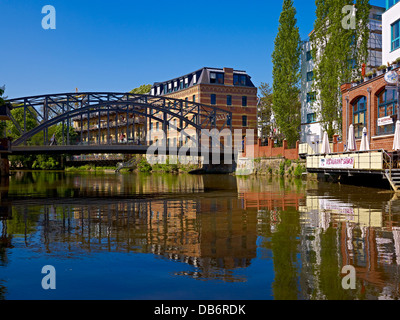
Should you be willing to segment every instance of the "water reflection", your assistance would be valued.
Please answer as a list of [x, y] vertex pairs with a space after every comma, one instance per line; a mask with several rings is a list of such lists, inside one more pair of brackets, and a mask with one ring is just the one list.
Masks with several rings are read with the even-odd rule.
[[[399, 282], [400, 260], [400, 227], [399, 223], [400, 201], [386, 191], [298, 181], [287, 181], [264, 178], [238, 178], [230, 176], [118, 175], [84, 175], [57, 173], [19, 173], [1, 186], [0, 227], [0, 266], [5, 272], [15, 250], [26, 250], [30, 255], [58, 259], [79, 259], [93, 253], [119, 252], [137, 254], [150, 254], [163, 260], [177, 262], [187, 268], [176, 267], [173, 277], [207, 281], [210, 285], [209, 291], [215, 290], [219, 283], [246, 284], [255, 279], [259, 284], [254, 295], [266, 299], [266, 288], [271, 287], [273, 299], [400, 299]], [[341, 270], [344, 265], [356, 266], [357, 273], [357, 291], [347, 291], [341, 287]], [[270, 260], [273, 265], [272, 275], [266, 271], [253, 273], [255, 265]], [[0, 277], [0, 297], [7, 297], [8, 285], [5, 277]], [[238, 297], [243, 288], [238, 286]], [[160, 266], [159, 273], [165, 272]]]

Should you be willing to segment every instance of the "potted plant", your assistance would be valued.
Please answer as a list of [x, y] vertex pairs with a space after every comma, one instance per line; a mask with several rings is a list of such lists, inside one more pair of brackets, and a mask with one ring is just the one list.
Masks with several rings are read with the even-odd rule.
[[377, 73], [377, 69], [373, 69], [372, 71], [373, 75], [373, 77], [376, 77]]
[[398, 58], [394, 61], [394, 68], [396, 68], [400, 67], [400, 57]]
[[381, 74], [385, 73], [386, 71], [387, 66], [385, 65], [380, 65], [382, 66], [378, 67], [378, 70], [380, 73]]
[[369, 80], [372, 78], [373, 74], [372, 72], [368, 72], [366, 75], [366, 78]]

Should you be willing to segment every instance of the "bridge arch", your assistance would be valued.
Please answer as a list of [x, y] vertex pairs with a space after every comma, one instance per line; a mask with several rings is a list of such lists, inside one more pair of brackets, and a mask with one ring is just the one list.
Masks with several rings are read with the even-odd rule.
[[[44, 144], [48, 143], [48, 129], [57, 124], [67, 122], [67, 130], [69, 130], [70, 122], [79, 117], [87, 116], [87, 120], [94, 114], [100, 115], [105, 113], [128, 114], [136, 115], [145, 119], [146, 123], [152, 120], [162, 123], [164, 130], [167, 126], [185, 134], [185, 128], [191, 127], [197, 130], [208, 129], [215, 129], [222, 130], [228, 128], [232, 129], [232, 113], [223, 109], [193, 102], [165, 97], [133, 94], [128, 93], [86, 92], [84, 93], [66, 93], [18, 98], [9, 100], [14, 109], [23, 108], [24, 112], [24, 122], [21, 127], [16, 119], [10, 114], [11, 121], [13, 121], [20, 135], [17, 139], [13, 141], [13, 145], [17, 146], [25, 143], [35, 135], [43, 131], [44, 135]], [[26, 130], [26, 118], [28, 114], [37, 120], [38, 125], [31, 130]], [[175, 127], [169, 119], [179, 119], [179, 125]], [[109, 121], [106, 129], [110, 129]], [[129, 117], [126, 123], [129, 127]]]

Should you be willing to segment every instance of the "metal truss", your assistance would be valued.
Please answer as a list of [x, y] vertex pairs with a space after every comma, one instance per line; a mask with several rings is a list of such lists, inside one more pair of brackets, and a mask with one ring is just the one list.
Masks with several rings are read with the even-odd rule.
[[[151, 120], [161, 122], [163, 131], [167, 132], [168, 128], [172, 128], [178, 132], [184, 133], [186, 128], [192, 128], [199, 132], [204, 129], [210, 130], [215, 129], [221, 131], [225, 129], [232, 129], [232, 112], [219, 108], [185, 100], [180, 100], [166, 97], [124, 93], [98, 92], [83, 92], [81, 93], [70, 93], [54, 94], [17, 98], [8, 100], [14, 110], [20, 109], [23, 114], [23, 124], [14, 117], [15, 112], [10, 112], [9, 116], [18, 131], [20, 136], [12, 142], [13, 146], [25, 144], [36, 134], [43, 132], [43, 145], [49, 145], [48, 129], [51, 127], [62, 123], [62, 145], [70, 145], [78, 142], [69, 140], [69, 130], [74, 120], [80, 122], [80, 144], [82, 141], [83, 123], [87, 124], [89, 130], [89, 120], [98, 119], [99, 127], [99, 136], [101, 128], [107, 130], [107, 144], [115, 143], [109, 140], [111, 128], [117, 128], [123, 126], [129, 127], [136, 124], [129, 121], [129, 116], [135, 115], [145, 120], [144, 124], [145, 134], [149, 131]], [[33, 128], [28, 128], [28, 121], [33, 119], [37, 125]], [[120, 121], [118, 115], [126, 115], [126, 121]], [[100, 126], [100, 119], [107, 122], [106, 126]]]

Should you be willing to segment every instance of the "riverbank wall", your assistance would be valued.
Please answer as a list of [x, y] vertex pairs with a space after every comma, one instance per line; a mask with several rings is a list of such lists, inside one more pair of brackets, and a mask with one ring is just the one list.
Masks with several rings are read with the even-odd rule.
[[290, 177], [302, 178], [302, 177], [306, 176], [306, 162], [298, 159], [294, 160], [286, 159], [281, 157], [279, 158], [259, 158], [251, 159], [242, 157], [238, 159], [237, 169], [236, 170], [235, 175], [240, 176], [252, 175], [259, 176], [264, 176], [269, 175], [273, 176]]

